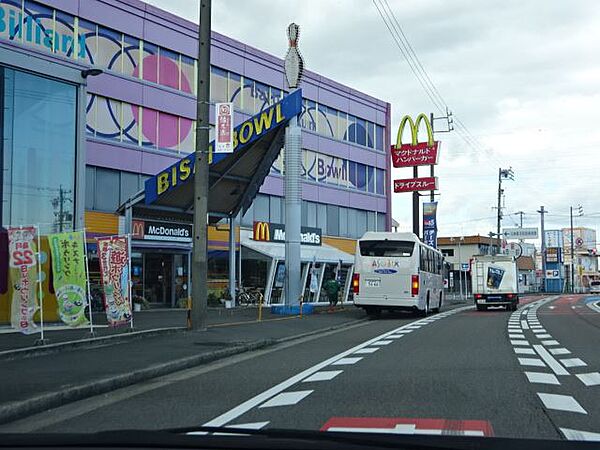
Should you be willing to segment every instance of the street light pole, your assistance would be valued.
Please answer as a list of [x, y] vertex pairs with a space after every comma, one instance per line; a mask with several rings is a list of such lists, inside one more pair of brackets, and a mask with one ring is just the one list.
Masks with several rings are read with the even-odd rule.
[[191, 273], [193, 282], [191, 316], [191, 329], [196, 330], [204, 330], [206, 326], [207, 302], [207, 244], [209, 172], [208, 152], [209, 142], [209, 112], [210, 90], [210, 60], [211, 30], [211, 0], [200, 0], [200, 6], [198, 40], [197, 104], [196, 138], [194, 179], [193, 220], [194, 236], [192, 252], [192, 267]]

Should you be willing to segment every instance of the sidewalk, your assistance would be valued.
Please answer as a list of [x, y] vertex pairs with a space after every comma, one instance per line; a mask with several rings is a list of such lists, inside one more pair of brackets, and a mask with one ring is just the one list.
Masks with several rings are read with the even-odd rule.
[[[187, 311], [183, 309], [151, 309], [134, 313], [134, 331], [141, 331], [157, 330], [153, 334], [171, 333], [186, 328]], [[228, 309], [222, 308], [209, 308], [207, 322], [210, 327], [233, 322], [249, 322], [256, 321], [258, 316], [258, 309], [245, 307]], [[90, 327], [73, 329], [61, 324], [46, 325], [44, 330], [45, 338], [50, 344], [54, 344], [90, 338]], [[40, 337], [40, 333], [24, 335], [7, 326], [0, 328], [0, 352], [32, 347]], [[105, 313], [93, 313], [94, 332], [96, 337], [101, 337], [121, 335], [126, 339], [134, 337], [130, 335], [132, 327], [126, 326], [114, 328], [107, 325]], [[270, 314], [270, 307], [264, 307], [262, 313], [263, 320], [282, 317]], [[348, 309], [356, 309], [351, 305], [347, 305]]]
[[213, 320], [213, 327], [203, 332], [182, 332], [124, 341], [115, 345], [76, 349], [47, 355], [4, 361], [0, 367], [0, 376], [3, 381], [0, 387], [0, 424], [47, 409], [87, 397], [104, 393], [152, 378], [246, 351], [250, 351], [302, 336], [351, 325], [365, 319], [364, 313], [352, 306], [331, 314], [316, 314], [302, 317], [270, 317], [266, 321], [241, 323], [220, 321], [218, 315]]

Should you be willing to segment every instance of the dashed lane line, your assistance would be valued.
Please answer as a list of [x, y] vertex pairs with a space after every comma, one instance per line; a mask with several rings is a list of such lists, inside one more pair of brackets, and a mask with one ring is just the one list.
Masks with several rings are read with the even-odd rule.
[[600, 373], [596, 372], [591, 372], [593, 373], [577, 374], [575, 375], [587, 386], [595, 386], [600, 385]]
[[587, 412], [577, 401], [574, 397], [567, 395], [554, 394], [546, 393], [536, 393], [541, 400], [546, 408], [554, 410], [587, 414]]
[[337, 370], [333, 371], [322, 371], [318, 372], [303, 380], [303, 383], [312, 382], [327, 381], [331, 380], [343, 372], [342, 370]]
[[525, 374], [530, 382], [533, 383], [560, 385], [558, 378], [553, 374], [538, 372], [530, 372], [526, 371]]
[[305, 390], [303, 391], [283, 392], [277, 395], [266, 402], [259, 406], [259, 408], [268, 408], [273, 407], [294, 405], [296, 404], [306, 397], [311, 394], [315, 390]]
[[568, 359], [561, 359], [560, 362], [566, 367], [580, 367], [587, 366], [587, 365], [584, 361], [579, 358], [570, 358]]

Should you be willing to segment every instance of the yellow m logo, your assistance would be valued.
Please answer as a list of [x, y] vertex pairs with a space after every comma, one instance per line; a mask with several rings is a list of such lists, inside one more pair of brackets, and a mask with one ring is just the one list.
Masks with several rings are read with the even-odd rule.
[[402, 144], [401, 140], [404, 129], [407, 123], [409, 124], [411, 132], [411, 141], [412, 145], [418, 145], [418, 133], [420, 125], [422, 121], [424, 122], [427, 130], [428, 138], [428, 145], [430, 146], [434, 145], [434, 139], [433, 130], [429, 119], [423, 112], [417, 116], [416, 121], [413, 121], [411, 117], [407, 115], [403, 117], [400, 123], [397, 136], [396, 147], [400, 148]]
[[265, 222], [254, 222], [253, 233], [254, 240], [259, 241], [270, 241], [270, 230], [269, 223]]

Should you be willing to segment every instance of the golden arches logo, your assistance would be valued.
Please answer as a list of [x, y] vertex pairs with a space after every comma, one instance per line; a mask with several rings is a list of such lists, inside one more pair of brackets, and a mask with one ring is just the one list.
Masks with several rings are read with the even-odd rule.
[[400, 148], [403, 142], [401, 142], [404, 129], [407, 123], [410, 127], [411, 133], [411, 143], [413, 146], [418, 144], [418, 133], [421, 122], [424, 122], [427, 130], [428, 138], [427, 144], [430, 146], [434, 146], [434, 138], [433, 129], [429, 119], [424, 113], [420, 113], [414, 122], [411, 117], [407, 115], [403, 117], [400, 123], [397, 135], [396, 147]]
[[270, 228], [269, 223], [265, 222], [254, 222], [253, 232], [253, 236], [254, 240], [259, 241], [270, 241]]

